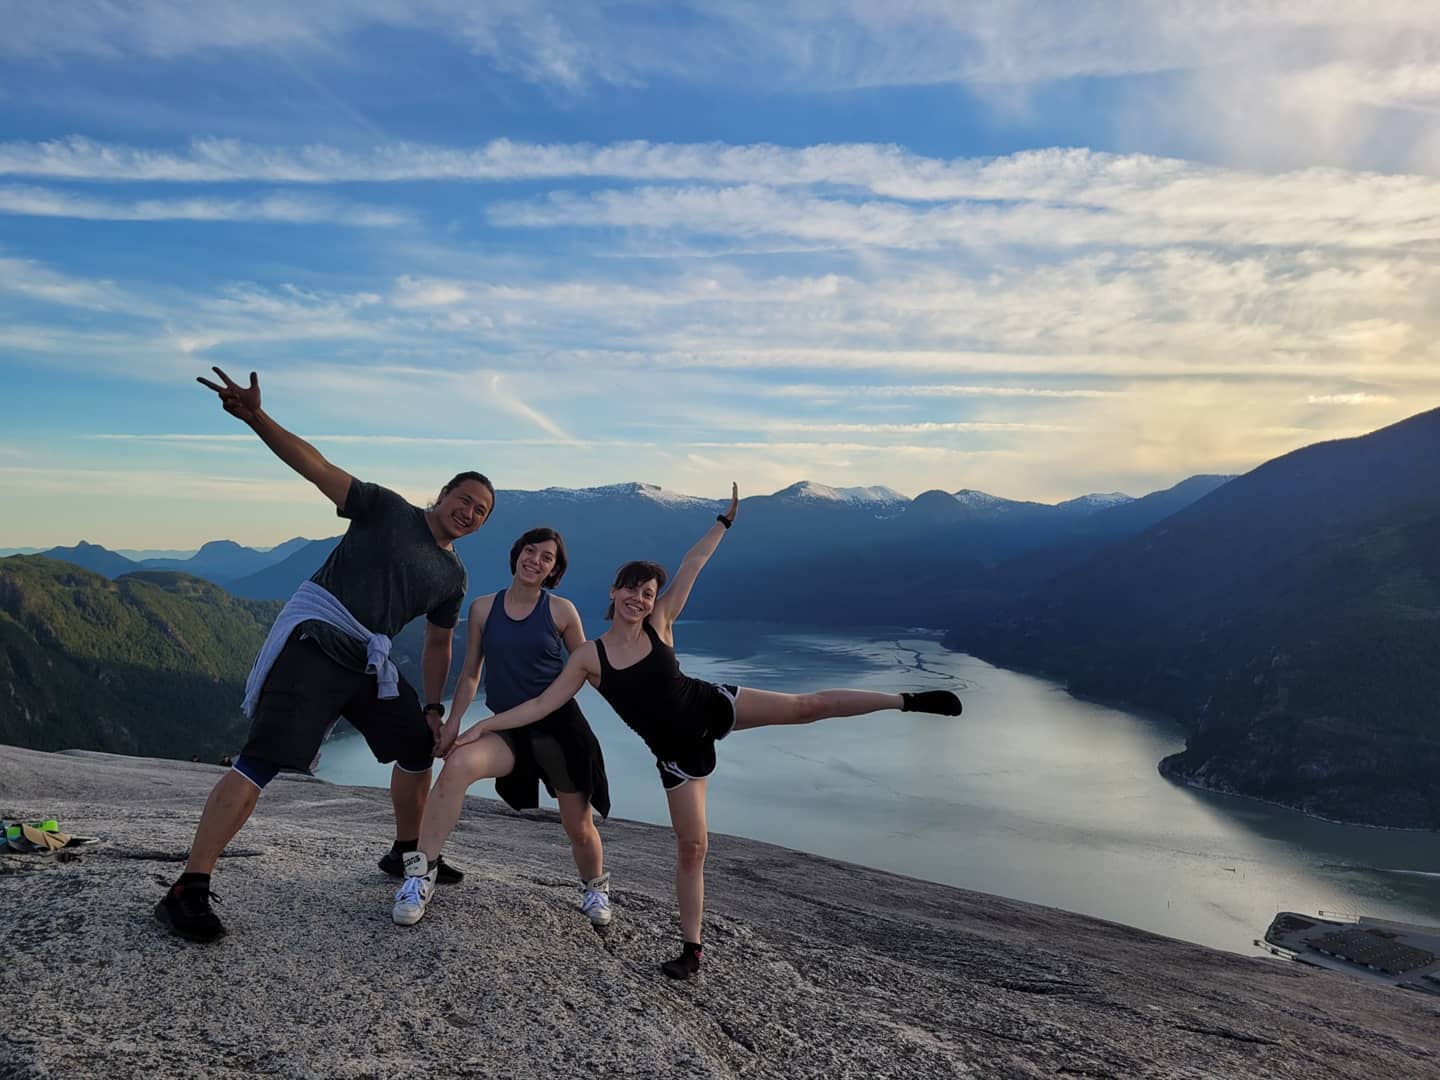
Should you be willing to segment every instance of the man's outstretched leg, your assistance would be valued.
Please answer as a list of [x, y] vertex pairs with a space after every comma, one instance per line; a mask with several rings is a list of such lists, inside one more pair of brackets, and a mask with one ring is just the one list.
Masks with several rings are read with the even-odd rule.
[[[236, 767], [225, 773], [212, 790], [193, 839], [185, 871], [156, 906], [155, 916], [177, 935], [194, 941], [210, 942], [224, 935], [226, 929], [210, 907], [210, 876], [223, 850], [248, 820], [255, 809], [263, 784], [239, 770], [246, 763], [243, 757]], [[258, 770], [266, 782], [274, 775], [268, 766], [260, 765]]]

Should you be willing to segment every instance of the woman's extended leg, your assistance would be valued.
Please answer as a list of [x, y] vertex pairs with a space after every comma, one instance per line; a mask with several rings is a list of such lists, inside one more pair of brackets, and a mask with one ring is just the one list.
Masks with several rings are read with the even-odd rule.
[[447, 758], [427, 803], [419, 837], [419, 848], [425, 855], [428, 863], [433, 866], [460, 816], [466, 789], [477, 780], [507, 776], [515, 766], [514, 754], [504, 740], [491, 732], [454, 752]]
[[896, 710], [954, 715], [960, 715], [961, 707], [959, 697], [949, 691], [926, 691], [909, 694], [840, 689], [801, 694], [788, 694], [741, 687], [736, 699], [736, 729], [809, 723], [828, 718], [864, 715], [885, 710]]

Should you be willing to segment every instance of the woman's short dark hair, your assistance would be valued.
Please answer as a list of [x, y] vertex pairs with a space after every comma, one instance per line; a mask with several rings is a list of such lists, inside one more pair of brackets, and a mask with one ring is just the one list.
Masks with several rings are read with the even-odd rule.
[[559, 584], [568, 566], [568, 561], [564, 541], [557, 531], [549, 527], [537, 527], [526, 531], [512, 544], [509, 557], [509, 564], [512, 575], [516, 572], [519, 556], [527, 545], [553, 541], [556, 547], [554, 568], [542, 583], [544, 587], [553, 588]]
[[[625, 563], [618, 570], [611, 589], [615, 589], [638, 586], [649, 580], [655, 580], [657, 584], [657, 591], [663, 588], [668, 578], [667, 573], [663, 566], [648, 560], [636, 560]], [[613, 599], [608, 606], [604, 617], [608, 620], [613, 619], [614, 613]]]
[[492, 482], [484, 475], [476, 471], [465, 471], [457, 474], [440, 490], [442, 498], [462, 483], [469, 481], [477, 482], [489, 491], [492, 499], [492, 509], [496, 494]]

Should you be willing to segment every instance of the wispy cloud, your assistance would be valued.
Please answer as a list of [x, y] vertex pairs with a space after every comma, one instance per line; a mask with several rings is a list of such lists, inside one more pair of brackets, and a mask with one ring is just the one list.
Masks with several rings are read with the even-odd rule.
[[1306, 403], [1313, 405], [1366, 406], [1385, 404], [1391, 404], [1395, 399], [1390, 395], [1365, 392], [1353, 392], [1351, 393], [1314, 394], [1306, 396]]
[[60, 273], [34, 260], [0, 255], [0, 293], [9, 293], [59, 305], [105, 311], [124, 305], [135, 305], [139, 300], [129, 296], [112, 281], [82, 279]]
[[141, 222], [174, 220], [195, 221], [248, 221], [287, 224], [335, 224], [366, 227], [384, 227], [404, 224], [411, 220], [408, 214], [380, 208], [347, 205], [329, 200], [280, 194], [240, 199], [200, 197], [119, 201], [75, 194], [71, 192], [31, 186], [0, 186], [0, 214]]

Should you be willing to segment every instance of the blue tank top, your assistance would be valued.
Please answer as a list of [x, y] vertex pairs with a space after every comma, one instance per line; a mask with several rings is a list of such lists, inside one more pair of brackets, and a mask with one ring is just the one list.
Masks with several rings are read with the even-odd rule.
[[495, 596], [483, 630], [484, 665], [483, 669], [487, 704], [492, 711], [499, 712], [512, 708], [542, 693], [560, 673], [564, 664], [561, 636], [551, 617], [550, 592], [542, 589], [539, 599], [531, 613], [521, 620], [512, 619], [505, 611], [505, 591], [501, 590]]

